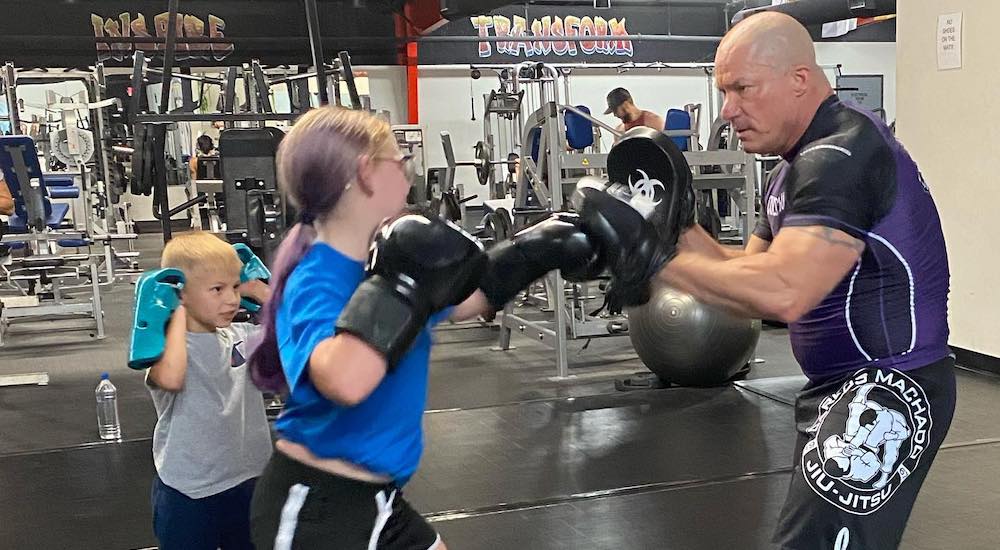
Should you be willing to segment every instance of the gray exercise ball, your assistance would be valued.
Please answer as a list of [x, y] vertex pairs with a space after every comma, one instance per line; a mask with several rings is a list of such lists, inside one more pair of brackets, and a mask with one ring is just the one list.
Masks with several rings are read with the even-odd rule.
[[628, 310], [629, 336], [638, 355], [645, 365], [662, 380], [684, 386], [710, 386], [722, 384], [738, 373], [752, 358], [761, 330], [761, 320], [738, 317], [720, 308], [703, 304], [690, 295], [667, 286], [656, 285], [652, 291], [652, 297], [647, 304]]

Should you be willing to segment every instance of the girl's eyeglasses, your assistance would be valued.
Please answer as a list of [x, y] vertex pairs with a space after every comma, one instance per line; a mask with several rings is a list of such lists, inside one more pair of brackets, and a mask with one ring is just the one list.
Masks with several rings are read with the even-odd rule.
[[416, 167], [412, 161], [415, 155], [411, 154], [403, 154], [398, 157], [374, 157], [374, 160], [380, 161], [393, 162], [398, 164], [404, 173], [408, 181], [413, 182], [414, 180]]

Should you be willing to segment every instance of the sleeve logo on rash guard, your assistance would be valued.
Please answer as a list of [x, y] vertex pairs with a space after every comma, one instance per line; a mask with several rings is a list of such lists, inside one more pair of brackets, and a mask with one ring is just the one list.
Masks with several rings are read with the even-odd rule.
[[886, 503], [917, 466], [921, 456], [929, 442], [931, 425], [930, 406], [922, 388], [901, 371], [866, 368], [858, 371], [835, 392], [819, 404], [817, 421], [807, 430], [813, 437], [804, 447], [801, 459], [801, 468], [806, 481], [815, 492], [831, 504], [848, 513], [859, 515], [870, 515]]
[[785, 207], [785, 197], [784, 193], [776, 195], [770, 195], [767, 197], [766, 212], [768, 217], [777, 217], [782, 213]]
[[247, 362], [243, 353], [240, 348], [244, 341], [240, 340], [233, 345], [231, 351], [231, 367], [235, 368], [243, 366]]

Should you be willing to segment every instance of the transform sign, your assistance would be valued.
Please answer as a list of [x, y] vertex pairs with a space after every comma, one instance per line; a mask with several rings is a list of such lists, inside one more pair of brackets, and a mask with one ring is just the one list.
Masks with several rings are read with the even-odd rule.
[[560, 56], [572, 56], [600, 54], [627, 57], [632, 57], [634, 53], [632, 41], [627, 39], [617, 39], [613, 37], [628, 35], [625, 18], [610, 18], [568, 15], [564, 17], [548, 15], [532, 19], [529, 26], [527, 19], [520, 16], [484, 15], [469, 18], [479, 36], [513, 37], [518, 38], [571, 36], [593, 36], [593, 41], [555, 41], [479, 42], [477, 55], [481, 58], [490, 58], [494, 53], [494, 44], [496, 53], [514, 57], [529, 57], [553, 54]]

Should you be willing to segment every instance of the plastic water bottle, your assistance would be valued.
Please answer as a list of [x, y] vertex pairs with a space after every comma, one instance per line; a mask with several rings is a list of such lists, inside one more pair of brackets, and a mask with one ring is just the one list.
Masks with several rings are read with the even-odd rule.
[[102, 440], [116, 440], [121, 438], [121, 431], [119, 421], [117, 405], [117, 389], [109, 379], [109, 374], [106, 372], [101, 374], [101, 381], [98, 385], [95, 391], [97, 406], [97, 416], [98, 420], [99, 434]]

